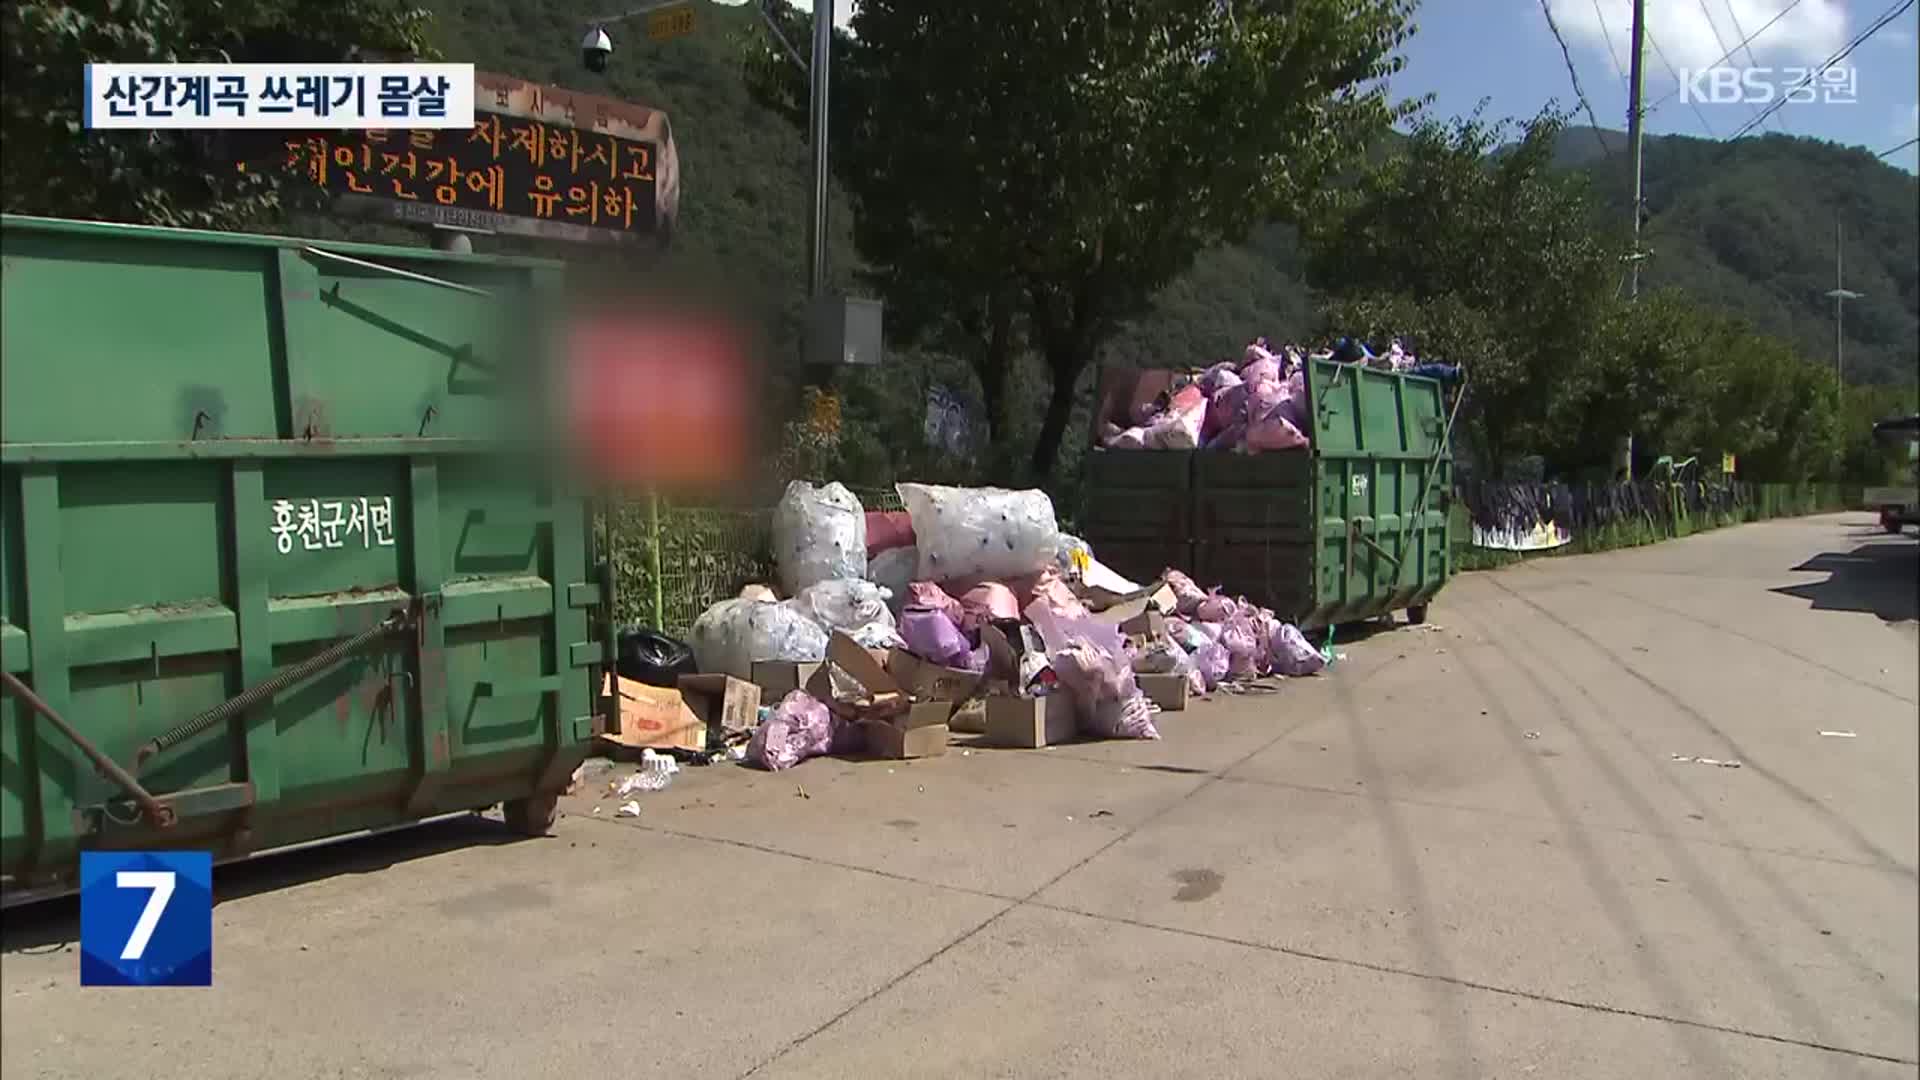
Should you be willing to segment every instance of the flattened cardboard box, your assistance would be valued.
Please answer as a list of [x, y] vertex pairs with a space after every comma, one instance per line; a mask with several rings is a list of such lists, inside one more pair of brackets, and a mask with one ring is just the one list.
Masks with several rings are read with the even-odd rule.
[[616, 729], [604, 733], [599, 737], [619, 747], [633, 749], [639, 748], [704, 750], [707, 722], [689, 706], [679, 690], [654, 686], [610, 675], [603, 688], [603, 698], [617, 694]]
[[[907, 726], [895, 722], [877, 721], [864, 724], [867, 742], [867, 754], [872, 757], [893, 760], [900, 760], [944, 755], [948, 748], [951, 731], [944, 722], [930, 723]], [[904, 722], [911, 721], [913, 713], [899, 719]], [[923, 711], [926, 706], [917, 706], [915, 712]]]
[[723, 674], [682, 675], [679, 680], [679, 691], [689, 708], [701, 719], [705, 726], [715, 732], [751, 730], [757, 726], [761, 694], [760, 688], [752, 683]]
[[888, 655], [886, 663], [888, 672], [899, 686], [916, 699], [952, 702], [963, 701], [974, 695], [983, 678], [982, 674], [934, 664], [896, 647]]

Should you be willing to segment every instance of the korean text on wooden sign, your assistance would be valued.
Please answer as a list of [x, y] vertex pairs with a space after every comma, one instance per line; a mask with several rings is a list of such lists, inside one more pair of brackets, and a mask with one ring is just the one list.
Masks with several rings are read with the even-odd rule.
[[655, 223], [655, 147], [648, 143], [479, 110], [471, 130], [373, 131], [299, 135], [285, 140], [286, 167], [304, 170], [309, 179], [330, 192], [474, 213], [464, 223], [453, 214], [431, 214], [431, 220], [502, 228], [499, 216], [563, 223], [591, 229], [651, 233]]
[[87, 64], [83, 70], [84, 122], [89, 129], [346, 129], [391, 128], [468, 129], [474, 122], [475, 84], [472, 64]]

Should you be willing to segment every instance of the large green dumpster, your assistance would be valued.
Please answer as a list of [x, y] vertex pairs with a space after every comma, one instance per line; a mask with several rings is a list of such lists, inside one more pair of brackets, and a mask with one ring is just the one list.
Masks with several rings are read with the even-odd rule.
[[540, 831], [596, 728], [588, 668], [603, 659], [604, 637], [590, 622], [601, 592], [589, 576], [589, 505], [560, 480], [538, 440], [554, 374], [545, 347], [558, 276], [552, 263], [262, 237], [5, 217], [0, 231], [0, 690], [0, 871], [14, 886], [67, 874], [81, 849], [160, 846], [214, 849], [217, 859], [504, 802], [515, 825]]
[[[1313, 417], [1313, 446], [1305, 450], [1251, 454], [1223, 451], [1094, 451], [1087, 460], [1085, 536], [1103, 562], [1136, 579], [1150, 579], [1169, 566], [1188, 570], [1197, 580], [1272, 607], [1281, 617], [1312, 627], [1371, 618], [1404, 608], [1418, 621], [1452, 571], [1448, 547], [1451, 468], [1445, 396], [1438, 381], [1322, 360], [1308, 364], [1308, 405]], [[1102, 411], [1127, 408], [1170, 380], [1138, 372], [1109, 376], [1102, 393]]]

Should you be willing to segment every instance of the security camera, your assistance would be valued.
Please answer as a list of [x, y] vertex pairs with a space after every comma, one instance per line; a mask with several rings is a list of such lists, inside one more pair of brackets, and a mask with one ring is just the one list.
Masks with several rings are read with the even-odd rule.
[[582, 63], [588, 71], [598, 73], [605, 72], [613, 49], [610, 37], [602, 27], [594, 26], [586, 33], [581, 42]]

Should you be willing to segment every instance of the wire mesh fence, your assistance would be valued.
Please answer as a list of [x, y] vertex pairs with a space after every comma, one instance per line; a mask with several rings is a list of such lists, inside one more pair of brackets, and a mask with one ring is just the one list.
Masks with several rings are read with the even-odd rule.
[[[1592, 551], [1652, 542], [1729, 524], [1839, 510], [1859, 504], [1860, 490], [1831, 484], [1765, 484], [1706, 480], [1617, 484], [1505, 484], [1468, 481], [1455, 489], [1459, 525], [1525, 531], [1543, 522], [1560, 524], [1574, 536], [1570, 551]], [[612, 552], [619, 622], [642, 624], [684, 637], [700, 613], [713, 603], [737, 595], [746, 584], [774, 582], [775, 571], [771, 547], [772, 506], [722, 506], [679, 504], [662, 499], [624, 502], [610, 508]], [[894, 489], [859, 489], [854, 492], [867, 510], [898, 510], [902, 505]], [[1454, 541], [1463, 556], [1455, 565], [1466, 568], [1501, 559], [1476, 560], [1470, 554], [1471, 529], [1456, 526]]]

